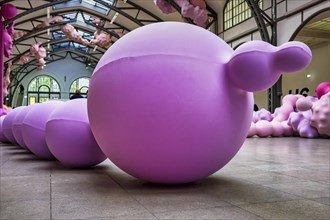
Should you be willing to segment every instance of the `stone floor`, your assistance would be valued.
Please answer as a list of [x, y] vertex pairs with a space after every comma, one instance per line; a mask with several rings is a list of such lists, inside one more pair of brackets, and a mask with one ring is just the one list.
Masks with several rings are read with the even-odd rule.
[[33, 220], [62, 219], [144, 219], [261, 219], [292, 219], [297, 220], [308, 219], [330, 219], [330, 179], [329, 174], [330, 150], [330, 139], [276, 138], [253, 138], [246, 141], [237, 155], [222, 169], [213, 175], [200, 181], [188, 184], [171, 186], [151, 184], [140, 181], [126, 174], [117, 168], [108, 160], [91, 169], [72, 169], [64, 168], [59, 162], [38, 160], [35, 156], [16, 146], [0, 144], [0, 220], [10, 219], [14, 220], [29, 219]]

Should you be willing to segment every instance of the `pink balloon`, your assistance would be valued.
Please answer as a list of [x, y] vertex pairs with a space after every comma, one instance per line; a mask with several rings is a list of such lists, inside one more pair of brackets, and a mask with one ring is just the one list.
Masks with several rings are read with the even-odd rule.
[[316, 89], [316, 94], [319, 99], [325, 94], [328, 94], [326, 93], [330, 92], [330, 82], [323, 82], [319, 84]]
[[256, 123], [256, 131], [258, 136], [261, 137], [267, 137], [271, 135], [273, 131], [273, 130], [272, 126], [270, 122], [265, 120], [261, 120]]
[[56, 158], [63, 164], [70, 167], [87, 167], [97, 165], [106, 159], [106, 157], [97, 144], [90, 128], [87, 112], [87, 99], [74, 99], [67, 102], [60, 106], [50, 115], [46, 125], [46, 139], [49, 149]]
[[251, 122], [251, 124], [247, 137], [254, 137], [252, 136], [256, 135], [257, 132], [255, 123], [253, 122]]
[[38, 157], [44, 159], [51, 159], [55, 158], [49, 150], [45, 139], [45, 135], [46, 123], [50, 114], [57, 107], [64, 103], [60, 101], [47, 101], [47, 102], [35, 104], [31, 106], [31, 108], [25, 117], [22, 126], [22, 133], [24, 142], [29, 150], [34, 153]]
[[13, 5], [8, 3], [1, 5], [1, 14], [7, 19], [11, 19], [15, 17], [17, 13], [17, 8]]
[[283, 129], [283, 136], [288, 137], [293, 136], [293, 130], [291, 126], [289, 125], [288, 125], [287, 121], [283, 121], [281, 122]]
[[251, 123], [254, 102], [252, 92], [265, 89], [276, 82], [281, 72], [296, 71], [308, 65], [311, 59], [311, 53], [306, 45], [296, 42], [290, 42], [277, 48], [262, 41], [249, 42], [235, 51], [217, 36], [206, 30], [194, 25], [176, 22], [161, 22], [156, 24], [147, 25], [130, 32], [119, 39], [102, 57], [94, 71], [90, 82], [88, 102], [88, 113], [93, 134], [104, 153], [121, 169], [138, 178], [152, 182], [168, 184], [191, 182], [208, 176], [220, 169], [231, 160], [238, 151], [247, 136]]
[[272, 132], [271, 136], [275, 137], [279, 137], [283, 135], [284, 131], [284, 129], [281, 123], [281, 122], [276, 121], [272, 121], [271, 124], [272, 128]]
[[3, 130], [3, 123], [4, 119], [6, 116], [7, 115], [4, 115], [0, 116], [0, 142], [6, 143], [4, 142], [9, 142], [9, 141], [5, 136]]
[[12, 130], [13, 130], [13, 134], [19, 146], [20, 146], [27, 149], [26, 145], [23, 138], [22, 127], [23, 122], [25, 118], [31, 107], [32, 106], [28, 106], [26, 107], [25, 107], [21, 110], [20, 111], [16, 116], [13, 121]]
[[12, 144], [16, 145], [17, 143], [17, 142], [13, 134], [13, 122], [16, 116], [22, 109], [26, 107], [27, 106], [19, 106], [21, 107], [17, 107], [8, 113], [7, 115], [4, 119], [2, 126], [3, 128], [3, 132], [5, 136]]

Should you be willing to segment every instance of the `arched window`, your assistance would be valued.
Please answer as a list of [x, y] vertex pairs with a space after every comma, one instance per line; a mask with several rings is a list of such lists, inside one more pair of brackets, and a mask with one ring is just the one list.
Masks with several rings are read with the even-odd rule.
[[[251, 11], [246, 1], [247, 0], [228, 0], [225, 6], [224, 15], [224, 20], [223, 18], [224, 24], [224, 30], [226, 30], [250, 18], [252, 15]], [[259, 0], [259, 7], [263, 9], [263, 0]]]
[[90, 78], [86, 77], [82, 77], [80, 78], [79, 78], [72, 82], [71, 86], [70, 87], [70, 96], [74, 94], [76, 90], [76, 89], [80, 89], [81, 94], [83, 95], [87, 95], [87, 93], [89, 86]]
[[60, 87], [57, 81], [53, 78], [49, 76], [44, 75], [42, 76], [38, 76], [31, 80], [31, 81], [28, 86], [27, 97], [27, 101], [29, 105], [31, 104], [44, 102], [51, 99], [60, 99]]

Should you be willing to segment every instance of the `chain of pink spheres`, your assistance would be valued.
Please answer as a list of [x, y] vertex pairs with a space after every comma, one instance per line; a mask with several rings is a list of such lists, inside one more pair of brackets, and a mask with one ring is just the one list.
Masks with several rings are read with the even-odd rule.
[[291, 136], [298, 136], [306, 138], [329, 137], [330, 135], [330, 82], [324, 82], [317, 85], [316, 92], [317, 98], [310, 96], [305, 97], [301, 95], [286, 95], [282, 100], [282, 106], [276, 109], [273, 114], [264, 109], [254, 112], [248, 137], [258, 136], [261, 137], [267, 137], [271, 136], [275, 137], [284, 136], [288, 137]]

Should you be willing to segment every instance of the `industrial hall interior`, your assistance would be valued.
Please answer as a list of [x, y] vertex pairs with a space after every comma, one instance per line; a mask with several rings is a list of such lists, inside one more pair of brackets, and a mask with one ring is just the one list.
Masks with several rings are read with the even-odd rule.
[[0, 0], [0, 118], [0, 220], [233, 220], [259, 219], [296, 220], [330, 220], [330, 0]]

